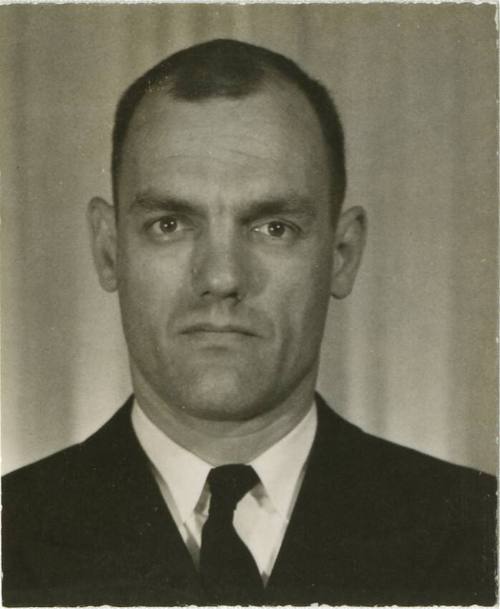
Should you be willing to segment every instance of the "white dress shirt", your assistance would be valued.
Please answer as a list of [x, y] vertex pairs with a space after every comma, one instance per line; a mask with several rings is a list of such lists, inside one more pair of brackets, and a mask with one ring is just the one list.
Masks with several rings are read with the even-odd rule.
[[[237, 532], [252, 553], [264, 582], [267, 583], [279, 551], [304, 475], [306, 463], [315, 435], [317, 424], [317, 413], [314, 403], [304, 418], [281, 440], [248, 464], [254, 468], [261, 482], [241, 499], [235, 511], [233, 523]], [[211, 465], [174, 442], [154, 425], [135, 401], [132, 412], [132, 424], [141, 445], [151, 462], [154, 474], [164, 499], [195, 564], [198, 565], [202, 528], [208, 516], [210, 493], [206, 481]]]

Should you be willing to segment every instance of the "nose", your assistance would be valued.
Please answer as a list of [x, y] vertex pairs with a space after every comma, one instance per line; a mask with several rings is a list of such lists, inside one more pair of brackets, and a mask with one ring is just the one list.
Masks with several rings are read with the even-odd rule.
[[197, 295], [205, 299], [222, 300], [229, 299], [239, 303], [245, 296], [248, 288], [248, 271], [244, 245], [238, 236], [229, 231], [224, 234], [219, 233], [207, 234], [197, 243], [193, 252], [192, 267], [193, 286]]

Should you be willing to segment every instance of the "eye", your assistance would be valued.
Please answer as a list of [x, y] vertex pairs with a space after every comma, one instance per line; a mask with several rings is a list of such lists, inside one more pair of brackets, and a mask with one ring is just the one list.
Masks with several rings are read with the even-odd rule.
[[254, 231], [262, 234], [266, 236], [277, 240], [281, 239], [285, 239], [293, 237], [297, 230], [294, 226], [279, 220], [273, 220], [260, 225], [253, 228]]
[[191, 229], [191, 228], [188, 222], [180, 217], [171, 215], [162, 217], [153, 222], [147, 227], [149, 232], [156, 238], [171, 238]]
[[177, 218], [173, 217], [165, 217], [167, 218], [162, 218], [155, 223], [159, 231], [166, 234], [174, 232], [177, 230], [179, 224]]

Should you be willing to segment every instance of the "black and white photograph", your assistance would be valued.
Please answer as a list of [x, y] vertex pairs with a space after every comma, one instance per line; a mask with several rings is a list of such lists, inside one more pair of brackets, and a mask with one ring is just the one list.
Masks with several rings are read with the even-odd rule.
[[313, 4], [16, 4], [0, 6], [0, 182], [2, 203], [1, 246], [2, 607], [140, 606], [373, 606], [494, 605], [497, 601], [498, 340], [498, 58], [497, 7], [492, 4]]

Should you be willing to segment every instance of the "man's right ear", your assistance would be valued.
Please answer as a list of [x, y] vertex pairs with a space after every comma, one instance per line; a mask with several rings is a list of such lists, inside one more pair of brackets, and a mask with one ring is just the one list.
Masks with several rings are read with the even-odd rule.
[[117, 288], [116, 263], [117, 246], [116, 241], [116, 227], [115, 212], [114, 207], [101, 198], [95, 197], [89, 203], [87, 215], [91, 236], [93, 257], [101, 286], [108, 292], [114, 292]]

